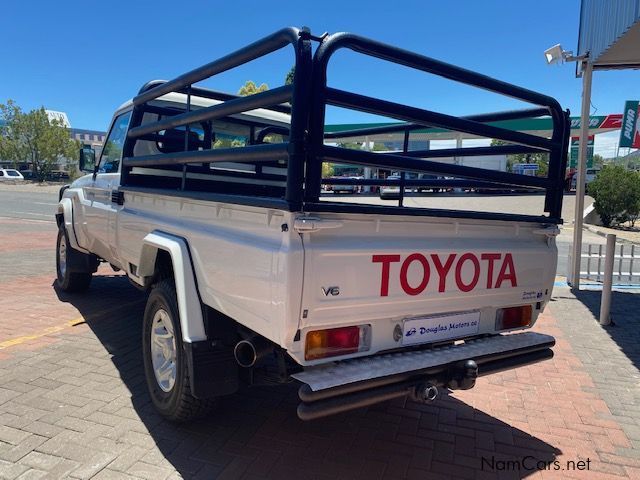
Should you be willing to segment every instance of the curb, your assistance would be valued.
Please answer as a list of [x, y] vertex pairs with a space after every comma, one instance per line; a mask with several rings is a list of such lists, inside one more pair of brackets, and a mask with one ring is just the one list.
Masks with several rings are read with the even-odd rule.
[[591, 225], [585, 224], [583, 224], [583, 228], [589, 230], [589, 231], [598, 235], [605, 238], [607, 234], [599, 230]]
[[[606, 238], [607, 234], [606, 233], [601, 231], [595, 227], [591, 225], [583, 223], [583, 228], [604, 238]], [[617, 236], [617, 241], [619, 241], [625, 243], [637, 245], [640, 245], [640, 242], [638, 242], [623, 238], [624, 237]]]

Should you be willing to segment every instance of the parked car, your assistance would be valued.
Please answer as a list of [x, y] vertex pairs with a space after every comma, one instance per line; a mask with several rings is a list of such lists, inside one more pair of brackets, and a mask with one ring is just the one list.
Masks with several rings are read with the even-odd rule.
[[47, 180], [54, 181], [68, 180], [69, 178], [69, 173], [65, 171], [61, 170], [54, 170], [49, 173], [46, 178]]
[[[342, 183], [340, 184], [330, 184], [328, 190], [331, 190], [335, 194], [343, 193], [354, 194], [360, 192], [360, 187], [357, 185], [344, 184]], [[331, 179], [337, 179], [341, 180], [348, 179], [359, 179], [363, 177], [349, 176], [335, 176]]]
[[[397, 185], [382, 185], [379, 191], [379, 195], [381, 199], [398, 199], [400, 196], [400, 187]], [[388, 177], [387, 176], [387, 180], [400, 180], [401, 178], [400, 176], [392, 175]]]
[[[443, 177], [438, 175], [428, 174], [419, 174], [418, 179], [423, 180], [441, 180], [445, 178]], [[433, 192], [433, 193], [437, 193], [441, 191], [441, 188], [437, 187], [432, 187], [426, 186], [424, 187], [420, 187], [416, 188], [417, 192], [422, 193], [429, 190]]]
[[23, 181], [24, 179], [23, 175], [18, 171], [14, 169], [0, 169], [0, 181]]
[[[585, 173], [585, 189], [587, 189], [589, 184], [594, 181], [600, 171], [600, 168], [588, 168]], [[571, 190], [576, 190], [577, 186], [577, 172], [573, 176], [571, 180]]]

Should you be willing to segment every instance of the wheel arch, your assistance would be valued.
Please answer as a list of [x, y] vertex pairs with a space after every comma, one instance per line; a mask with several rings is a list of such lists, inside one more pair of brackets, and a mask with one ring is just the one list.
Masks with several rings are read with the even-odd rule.
[[84, 253], [89, 253], [86, 249], [82, 248], [78, 243], [74, 226], [73, 205], [72, 199], [68, 197], [60, 198], [57, 208], [57, 212], [55, 216], [57, 225], [60, 228], [64, 227], [66, 229], [69, 242], [73, 248]]
[[170, 259], [176, 291], [180, 325], [184, 342], [191, 343], [207, 340], [201, 299], [198, 290], [197, 280], [188, 244], [184, 238], [164, 232], [155, 231], [146, 235], [144, 239], [139, 263], [135, 274], [140, 278], [157, 278], [159, 264], [158, 260], [167, 255]]

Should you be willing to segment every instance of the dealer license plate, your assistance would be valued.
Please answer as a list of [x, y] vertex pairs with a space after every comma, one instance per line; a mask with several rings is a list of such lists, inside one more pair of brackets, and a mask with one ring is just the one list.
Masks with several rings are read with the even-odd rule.
[[417, 317], [405, 319], [403, 327], [403, 345], [413, 345], [417, 344], [438, 342], [444, 340], [460, 338], [471, 336], [478, 333], [479, 329], [480, 311], [471, 311], [447, 315]]

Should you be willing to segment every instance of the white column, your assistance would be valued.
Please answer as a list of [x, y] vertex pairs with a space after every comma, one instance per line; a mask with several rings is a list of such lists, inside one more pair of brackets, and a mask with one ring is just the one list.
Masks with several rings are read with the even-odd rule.
[[607, 234], [606, 239], [607, 239], [606, 248], [605, 265], [603, 287], [601, 298], [601, 303], [599, 321], [600, 325], [609, 325], [611, 322], [610, 313], [612, 290], [612, 279], [615, 257], [616, 239], [616, 235], [612, 234]]
[[589, 129], [589, 119], [592, 77], [592, 66], [588, 59], [583, 62], [582, 76], [583, 74], [583, 85], [581, 115], [581, 121], [578, 162], [576, 176], [576, 188], [573, 241], [572, 248], [572, 267], [571, 285], [573, 289], [579, 290], [580, 284], [580, 271], [582, 240], [584, 202], [587, 156]]
[[[364, 178], [366, 179], [370, 179], [371, 177], [371, 168], [369, 167], [365, 167], [364, 170]], [[369, 143], [369, 137], [365, 135], [365, 150], [370, 152], [371, 151], [371, 147]], [[363, 192], [367, 193], [371, 191], [371, 186], [367, 185], [363, 187]]]
[[[461, 149], [463, 145], [462, 135], [459, 133], [456, 137], [456, 147], [457, 149]], [[454, 156], [454, 164], [459, 165], [461, 165], [464, 157], [460, 157], [456, 156], [455, 158]], [[454, 192], [462, 192], [462, 188], [456, 188], [455, 187]]]

